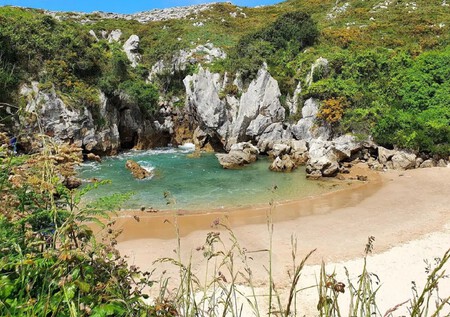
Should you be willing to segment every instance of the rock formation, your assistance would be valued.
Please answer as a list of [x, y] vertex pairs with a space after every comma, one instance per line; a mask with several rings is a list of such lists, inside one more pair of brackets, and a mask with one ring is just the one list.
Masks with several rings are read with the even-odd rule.
[[[30, 86], [22, 85], [21, 94], [28, 100], [24, 113], [20, 119], [20, 124], [32, 133], [37, 132], [51, 136], [55, 142], [74, 144], [82, 148], [87, 153], [91, 152], [98, 155], [113, 155], [124, 149], [136, 148], [140, 149], [166, 145], [170, 142], [173, 125], [169, 115], [161, 115], [160, 122], [154, 119], [147, 119], [137, 105], [129, 101], [126, 95], [110, 99], [103, 94], [99, 92], [99, 104], [97, 110], [86, 107], [77, 108], [66, 105], [53, 88], [43, 91], [39, 87], [39, 83], [33, 81]], [[24, 140], [20, 143], [25, 146]]]
[[[99, 91], [99, 107], [68, 107], [52, 88], [42, 91], [37, 82], [22, 86], [21, 93], [28, 101], [22, 121], [30, 131], [41, 131], [61, 143], [70, 143], [80, 146], [88, 156], [98, 160], [98, 155], [114, 155], [119, 151], [133, 148], [142, 149], [186, 142], [193, 142], [198, 150], [230, 151], [226, 154], [217, 154], [218, 162], [225, 168], [237, 168], [255, 161], [260, 153], [268, 154], [273, 160], [270, 169], [274, 171], [291, 171], [300, 165], [305, 165], [308, 178], [332, 177], [349, 170], [343, 166], [354, 159], [368, 162], [372, 168], [379, 169], [391, 168], [400, 170], [421, 167], [445, 166], [447, 161], [418, 157], [412, 153], [378, 147], [370, 142], [360, 142], [350, 135], [342, 135], [333, 138], [331, 128], [317, 118], [320, 105], [319, 100], [310, 98], [305, 101], [300, 98], [301, 88], [300, 82], [292, 97], [287, 96], [287, 107], [291, 113], [296, 113], [301, 106], [301, 119], [293, 123], [286, 122], [286, 109], [280, 103], [281, 92], [277, 82], [264, 65], [247, 87], [243, 84], [239, 73], [234, 75], [213, 73], [205, 66], [208, 62], [225, 56], [221, 50], [208, 43], [191, 50], [183, 50], [174, 55], [170, 63], [162, 60], [154, 64], [148, 79], [166, 72], [170, 74], [186, 70], [189, 64], [200, 64], [198, 72], [185, 77], [183, 81], [186, 94], [185, 107], [174, 110], [173, 104], [182, 101], [176, 96], [161, 96], [157, 115], [149, 117], [124, 93], [109, 98]], [[139, 38], [133, 34], [122, 46], [134, 68], [140, 60]], [[306, 80], [308, 85], [328, 74], [328, 60], [319, 59], [313, 64]], [[121, 30], [116, 30], [102, 35], [102, 39], [120, 42]], [[199, 52], [204, 52], [203, 61], [198, 58]], [[91, 35], [97, 37], [94, 31]]]
[[241, 142], [254, 141], [261, 151], [267, 151], [268, 145], [283, 139], [289, 139], [292, 135], [284, 128], [285, 111], [279, 100], [281, 94], [277, 83], [264, 66], [258, 73], [257, 78], [252, 81], [247, 89], [238, 100], [235, 96], [221, 97], [221, 93], [227, 83], [227, 78], [222, 79], [219, 74], [214, 74], [200, 67], [199, 73], [185, 78], [184, 83], [186, 91], [186, 108], [196, 121], [201, 129], [214, 138], [219, 140], [225, 149], [230, 149], [232, 145]]
[[269, 168], [271, 171], [282, 172], [289, 172], [293, 171], [296, 167], [295, 163], [288, 154], [284, 154], [282, 157], [278, 156], [272, 163]]
[[141, 60], [141, 56], [139, 52], [139, 46], [140, 40], [138, 36], [136, 35], [131, 35], [128, 40], [127, 40], [123, 46], [123, 50], [124, 50], [130, 62], [132, 67], [135, 68]]
[[59, 20], [67, 19], [68, 18], [79, 21], [82, 23], [88, 23], [93, 22], [89, 19], [89, 15], [95, 14], [102, 19], [111, 19], [115, 20], [117, 19], [134, 20], [142, 23], [146, 23], [154, 21], [162, 21], [176, 19], [182, 19], [190, 15], [199, 13], [209, 9], [216, 3], [207, 3], [209, 4], [204, 4], [188, 6], [163, 9], [157, 9], [130, 14], [108, 13], [110, 12], [95, 11], [90, 14], [84, 13], [74, 13], [67, 17], [63, 12], [46, 10], [43, 12]]
[[144, 179], [149, 177], [153, 175], [148, 171], [142, 167], [136, 162], [132, 160], [127, 160], [126, 165], [125, 165], [127, 169], [129, 169], [133, 176], [134, 177], [137, 179]]
[[245, 165], [257, 161], [259, 152], [257, 148], [248, 142], [238, 143], [233, 145], [229, 153], [225, 154], [215, 154], [224, 169], [234, 169], [239, 168]]

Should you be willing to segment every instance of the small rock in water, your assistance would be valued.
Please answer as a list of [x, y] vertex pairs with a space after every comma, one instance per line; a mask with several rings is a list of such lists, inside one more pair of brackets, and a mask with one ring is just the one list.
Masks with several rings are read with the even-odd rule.
[[144, 179], [150, 177], [152, 174], [150, 172], [143, 168], [136, 162], [132, 160], [128, 160], [126, 163], [126, 168], [130, 170], [133, 176], [137, 179]]
[[63, 183], [67, 188], [71, 190], [79, 187], [83, 184], [82, 183], [81, 179], [71, 176], [65, 179]]
[[86, 159], [90, 161], [102, 162], [101, 161], [101, 160], [100, 156], [97, 155], [93, 153], [89, 153], [86, 155]]

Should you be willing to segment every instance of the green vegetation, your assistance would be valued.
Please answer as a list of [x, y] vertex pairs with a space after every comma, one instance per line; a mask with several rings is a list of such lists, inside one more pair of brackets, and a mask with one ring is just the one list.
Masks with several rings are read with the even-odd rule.
[[[154, 316], [154, 309], [143, 303], [142, 289], [152, 285], [149, 274], [128, 266], [115, 248], [117, 233], [112, 228], [112, 221], [107, 221], [105, 209], [109, 211], [121, 204], [129, 195], [108, 197], [106, 205], [102, 202], [80, 208], [80, 198], [89, 188], [80, 191], [70, 190], [63, 186], [61, 177], [70, 177], [73, 173], [73, 164], [79, 160], [80, 149], [68, 146], [58, 147], [43, 139], [44, 147], [42, 152], [27, 157], [15, 158], [4, 143], [7, 139], [2, 133], [2, 145], [0, 151], [0, 247], [1, 251], [0, 264], [0, 316]], [[94, 237], [93, 225], [104, 229], [103, 240]]]
[[[277, 5], [259, 8], [239, 8], [229, 3], [214, 4], [211, 9], [196, 13], [185, 19], [153, 22], [145, 24], [127, 20], [103, 20], [94, 15], [87, 17], [94, 22], [84, 25], [79, 24], [72, 14], [63, 21], [57, 21], [37, 10], [28, 10], [6, 7], [0, 8], [0, 95], [0, 101], [19, 104], [17, 93], [20, 83], [34, 80], [51, 85], [74, 106], [95, 107], [98, 103], [98, 88], [110, 96], [119, 96], [122, 91], [151, 114], [156, 111], [157, 92], [165, 96], [184, 96], [182, 78], [196, 71], [194, 66], [180, 72], [169, 71], [159, 75], [155, 85], [145, 84], [146, 74], [158, 60], [170, 61], [174, 53], [210, 42], [228, 52], [228, 59], [208, 65], [213, 71], [234, 73], [239, 71], [247, 82], [253, 78], [263, 63], [267, 62], [270, 73], [278, 80], [282, 94], [292, 93], [299, 80], [303, 85], [302, 98], [315, 97], [323, 102], [323, 120], [332, 122], [336, 132], [351, 132], [361, 135], [372, 135], [376, 141], [385, 146], [411, 149], [418, 152], [445, 156], [450, 154], [449, 137], [449, 85], [448, 63], [450, 36], [448, 10], [441, 3], [423, 0], [413, 2], [393, 1], [383, 7], [379, 0], [341, 2], [332, 0], [289, 0]], [[132, 69], [119, 43], [109, 43], [101, 37], [99, 43], [87, 33], [92, 29], [99, 35], [103, 31], [109, 32], [119, 28], [123, 31], [122, 42], [132, 34], [137, 34], [141, 40], [140, 48], [142, 59], [139, 69]], [[305, 79], [312, 63], [321, 56], [331, 62], [328, 76], [314, 78], [312, 87], [306, 87]], [[202, 22], [203, 26], [194, 26], [195, 22]]]
[[[398, 147], [444, 157], [450, 154], [450, 12], [440, 1], [417, 0], [413, 2], [393, 1], [385, 7], [379, 6], [380, 0], [348, 1], [348, 5], [336, 0], [289, 0], [278, 5], [261, 8], [238, 8], [228, 3], [221, 3], [185, 19], [154, 22], [146, 24], [125, 20], [101, 20], [95, 15], [89, 16], [94, 22], [84, 25], [71, 17], [61, 22], [36, 10], [0, 7], [0, 103], [24, 105], [18, 93], [21, 84], [38, 81], [42, 90], [53, 89], [72, 107], [98, 108], [100, 90], [112, 99], [125, 94], [149, 116], [156, 113], [159, 96], [183, 95], [182, 78], [196, 71], [196, 67], [187, 67], [185, 71], [161, 73], [154, 85], [146, 82], [149, 70], [159, 60], [169, 61], [177, 51], [210, 42], [228, 52], [228, 58], [210, 65], [215, 72], [240, 72], [248, 84], [265, 61], [284, 94], [292, 93], [298, 81], [302, 82], [302, 99], [313, 97], [322, 101], [319, 116], [338, 132], [373, 136], [376, 142], [389, 148]], [[182, 312], [193, 315], [216, 313], [218, 308], [236, 317], [241, 312], [232, 300], [240, 295], [236, 286], [239, 279], [250, 285], [252, 293], [248, 300], [256, 316], [261, 315], [245, 251], [226, 227], [232, 245], [229, 249], [219, 235], [209, 234], [202, 250], [216, 279], [203, 282], [192, 273], [191, 266], [178, 259], [162, 259], [179, 267], [180, 284], [174, 297], [167, 298], [166, 281], [161, 281], [161, 296], [155, 307], [143, 303], [143, 288], [153, 286], [149, 274], [128, 266], [115, 249], [116, 235], [107, 219], [104, 239], [100, 242], [86, 222], [96, 222], [126, 197], [118, 196], [105, 198], [103, 202], [81, 208], [79, 204], [83, 191], [69, 190], [62, 185], [60, 176], [70, 176], [76, 151], [68, 148], [60, 149], [45, 139], [42, 153], [24, 157], [13, 157], [5, 144], [0, 150], [0, 316], [175, 316]], [[354, 316], [377, 315], [375, 298], [378, 290], [373, 288], [366, 264], [356, 286], [349, 285]], [[343, 285], [323, 268], [317, 285], [320, 300], [318, 310], [320, 316], [340, 316], [338, 300]], [[287, 303], [282, 303], [271, 275], [270, 247], [268, 273], [269, 279], [270, 315], [288, 316], [295, 308], [297, 286], [305, 261], [294, 263], [291, 290]], [[109, 32], [119, 28], [123, 31], [122, 42], [133, 33], [141, 38], [142, 63], [136, 69], [132, 69], [120, 43], [111, 43], [102, 38], [98, 41], [89, 34], [89, 30]], [[411, 316], [426, 316], [430, 300], [443, 274], [441, 270], [450, 257], [448, 252], [431, 272], [423, 293], [416, 289], [411, 304]], [[320, 56], [329, 60], [329, 71], [313, 73], [313, 83], [308, 87], [305, 80], [313, 62]], [[230, 83], [221, 94], [238, 95], [239, 89]], [[244, 264], [244, 273], [238, 274], [233, 261], [238, 259]], [[227, 282], [218, 273], [225, 269], [233, 279]], [[448, 297], [436, 308], [438, 312], [449, 302]], [[200, 301], [194, 297], [202, 291]], [[193, 25], [200, 20], [202, 27]]]
[[309, 15], [298, 11], [287, 13], [281, 16], [272, 24], [254, 33], [251, 33], [241, 38], [232, 52], [228, 60], [231, 65], [230, 67], [233, 73], [240, 72], [244, 80], [253, 79], [264, 62], [268, 62], [271, 67], [281, 67], [284, 63], [300, 53], [305, 47], [313, 45], [319, 34], [316, 25]]
[[[393, 51], [384, 49], [363, 51], [352, 56], [336, 55], [330, 64], [331, 71], [329, 76], [314, 83], [305, 91], [305, 97], [313, 97], [324, 100], [320, 115], [323, 119], [331, 123], [339, 123], [341, 132], [349, 131], [360, 134], [372, 134], [377, 142], [388, 147], [395, 146], [420, 152], [442, 155], [449, 155], [450, 129], [450, 104], [448, 63], [449, 49], [424, 53], [415, 58], [401, 50]], [[339, 106], [338, 100], [347, 100], [344, 107]]]
[[[94, 108], [99, 106], [99, 88], [109, 96], [117, 95], [121, 92], [130, 93], [130, 98], [150, 114], [155, 111], [158, 92], [152, 85], [146, 85], [143, 76], [129, 66], [129, 62], [125, 54], [117, 43], [108, 43], [105, 39], [97, 42], [80, 23], [68, 21], [60, 22], [49, 16], [28, 10], [3, 7], [0, 11], [0, 62], [2, 66], [0, 73], [0, 85], [3, 89], [0, 94], [1, 101], [20, 104], [17, 92], [21, 83], [28, 83], [32, 80], [39, 81], [41, 89], [54, 87], [57, 93], [72, 107], [83, 107]], [[134, 80], [130, 85], [129, 80]]]
[[158, 110], [155, 106], [158, 100], [158, 92], [156, 88], [151, 84], [147, 84], [143, 81], [133, 80], [129, 80], [124, 82], [119, 85], [119, 89], [124, 91], [131, 99], [131, 101], [141, 107], [142, 110], [144, 110], [143, 113], [154, 113]]
[[[274, 280], [272, 264], [273, 204], [267, 215], [268, 249], [258, 251], [267, 257], [267, 289], [255, 285], [250, 259], [256, 254], [242, 247], [231, 229], [221, 220], [214, 221], [212, 231], [207, 234], [204, 244], [196, 250], [203, 255], [206, 267], [204, 272], [194, 272], [192, 263], [181, 261], [181, 244], [179, 240], [175, 258], [160, 258], [154, 265], [162, 263], [165, 270], [172, 266], [178, 270], [179, 278], [172, 290], [172, 277], [163, 274], [158, 281], [152, 281], [152, 275], [126, 263], [115, 248], [118, 235], [108, 214], [128, 198], [127, 194], [114, 195], [82, 207], [79, 202], [83, 194], [101, 184], [97, 183], [79, 190], [69, 190], [61, 184], [62, 177], [72, 177], [74, 164], [79, 161], [80, 148], [68, 146], [55, 146], [48, 137], [42, 137], [43, 147], [40, 153], [27, 156], [13, 156], [7, 145], [8, 139], [5, 134], [0, 134], [0, 248], [0, 315], [5, 316], [215, 316], [223, 315], [245, 316], [244, 304], [253, 316], [303, 316], [298, 307], [304, 288], [299, 286], [305, 266], [313, 251], [299, 261], [296, 238], [291, 237], [292, 261], [289, 292], [283, 296], [278, 286], [281, 281]], [[316, 285], [318, 297], [317, 315], [323, 317], [343, 316], [343, 307], [348, 307], [352, 316], [382, 316], [377, 305], [377, 296], [383, 289], [375, 275], [369, 271], [367, 256], [372, 250], [374, 238], [370, 236], [366, 249], [362, 272], [356, 280], [348, 277], [347, 286], [322, 265]], [[413, 284], [411, 300], [400, 305], [407, 305], [412, 317], [439, 316], [448, 305], [450, 298], [440, 298], [439, 282], [445, 277], [445, 266], [450, 258], [449, 250], [441, 259], [435, 259], [435, 265], [427, 267], [428, 278], [422, 289]], [[154, 300], [154, 305], [145, 304], [146, 293], [150, 287], [158, 288], [159, 294]], [[399, 307], [394, 307], [384, 315], [390, 316]], [[342, 298], [341, 294], [348, 291], [351, 296], [347, 299]], [[248, 286], [248, 292], [244, 296], [242, 285]], [[262, 306], [269, 301], [267, 315]], [[165, 193], [168, 202], [172, 199], [169, 193]], [[175, 218], [174, 227], [180, 240]], [[94, 228], [103, 229], [94, 234]]]

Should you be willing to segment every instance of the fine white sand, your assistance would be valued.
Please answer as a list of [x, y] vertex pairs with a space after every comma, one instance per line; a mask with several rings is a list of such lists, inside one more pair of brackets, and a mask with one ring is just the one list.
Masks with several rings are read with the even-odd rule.
[[[254, 285], [262, 295], [268, 293], [268, 277], [266, 271], [268, 264], [269, 235], [266, 220], [268, 214], [273, 216], [272, 261], [274, 281], [283, 298], [287, 294], [290, 284], [288, 273], [292, 267], [292, 256], [291, 237], [297, 238], [297, 262], [312, 249], [318, 249], [308, 261], [299, 286], [304, 287], [315, 285], [322, 259], [327, 264], [327, 273], [337, 272], [336, 279], [348, 284], [344, 271], [344, 266], [349, 270], [351, 279], [354, 284], [362, 269], [363, 255], [368, 236], [375, 236], [373, 254], [368, 257], [368, 270], [377, 274], [381, 282], [377, 300], [381, 313], [411, 297], [411, 281], [416, 281], [420, 290], [426, 279], [424, 259], [432, 264], [450, 248], [450, 168], [432, 168], [400, 172], [394, 171], [382, 173], [381, 179], [365, 186], [306, 200], [270, 207], [219, 214], [173, 216], [169, 215], [141, 217], [138, 223], [131, 217], [118, 218], [118, 226], [125, 229], [118, 246], [120, 251], [130, 257], [128, 261], [146, 270], [157, 268], [154, 275], [166, 270], [168, 275], [173, 274], [176, 285], [176, 269], [168, 264], [152, 264], [156, 259], [164, 257], [176, 257], [177, 241], [174, 226], [176, 222], [180, 231], [181, 258], [184, 263], [192, 262], [194, 272], [203, 277], [206, 263], [201, 251], [195, 251], [204, 244], [208, 232], [219, 231], [226, 248], [230, 248], [229, 233], [225, 230], [209, 226], [217, 217], [222, 222], [230, 226], [240, 246], [247, 250], [248, 262], [254, 275]], [[299, 293], [299, 314], [309, 316], [317, 315], [316, 307], [318, 299], [317, 288], [311, 288]], [[450, 297], [450, 284], [447, 278], [440, 287], [440, 297]], [[346, 311], [348, 291], [341, 297], [341, 307]], [[393, 315], [400, 316], [407, 313], [406, 304]], [[267, 303], [260, 298], [260, 306], [267, 309]], [[237, 259], [236, 268], [242, 270], [242, 266]], [[226, 270], [222, 270], [225, 278], [230, 279]], [[247, 310], [246, 315], [251, 316], [252, 312]], [[450, 262], [445, 267], [450, 269]]]

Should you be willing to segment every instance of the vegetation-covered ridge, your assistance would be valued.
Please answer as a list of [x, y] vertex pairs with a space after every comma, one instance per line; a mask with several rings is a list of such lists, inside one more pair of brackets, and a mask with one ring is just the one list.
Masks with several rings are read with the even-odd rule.
[[[158, 95], [184, 97], [183, 77], [197, 71], [196, 65], [161, 77], [147, 84], [148, 73], [159, 60], [169, 61], [181, 50], [189, 50], [209, 42], [224, 50], [228, 57], [208, 65], [211, 70], [222, 74], [239, 72], [250, 81], [264, 61], [268, 63], [270, 73], [277, 79], [284, 96], [293, 93], [299, 81], [302, 85], [301, 99], [313, 97], [321, 101], [320, 119], [332, 126], [337, 133], [351, 132], [364, 137], [370, 135], [382, 146], [410, 149], [419, 152], [444, 156], [450, 155], [449, 37], [450, 10], [445, 1], [357, 0], [345, 1], [288, 0], [277, 5], [257, 8], [242, 8], [229, 3], [218, 3], [180, 19], [140, 23], [134, 20], [93, 18], [83, 25], [69, 14], [61, 22], [39, 11], [7, 7], [0, 8], [0, 42], [1, 46], [0, 101], [22, 105], [23, 101], [18, 94], [20, 84], [32, 80], [40, 82], [42, 87], [53, 86], [74, 106], [88, 106], [94, 108], [98, 105], [98, 88], [110, 96], [119, 96], [123, 91], [153, 114], [158, 110]], [[120, 46], [132, 34], [139, 35], [141, 59], [137, 68], [131, 66]], [[324, 72], [318, 72], [309, 87], [305, 81], [312, 63], [320, 57], [327, 59], [330, 67]], [[88, 33], [92, 29], [97, 35], [104, 31], [108, 34], [117, 28], [122, 31], [121, 44], [102, 37], [97, 40]], [[202, 52], [195, 52], [193, 58], [202, 62]], [[234, 87], [226, 87], [225, 93], [235, 93]], [[298, 119], [300, 115], [291, 113], [291, 120]]]

